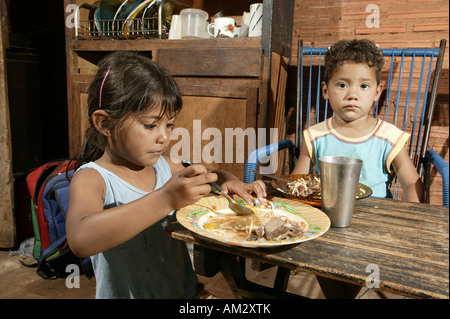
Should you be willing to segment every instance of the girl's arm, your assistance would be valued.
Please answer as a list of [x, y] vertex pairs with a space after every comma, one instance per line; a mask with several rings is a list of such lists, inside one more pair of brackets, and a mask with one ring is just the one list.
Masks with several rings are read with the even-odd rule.
[[77, 256], [86, 257], [107, 250], [125, 242], [155, 223], [176, 209], [192, 204], [211, 191], [211, 187], [207, 184], [218, 179], [215, 174], [207, 173], [206, 168], [200, 165], [195, 165], [177, 173], [161, 188], [148, 194], [137, 200], [120, 206], [106, 209], [102, 208], [105, 194], [105, 184], [102, 177], [96, 170], [87, 168], [79, 171], [74, 175], [70, 185], [70, 202], [67, 216], [66, 227], [67, 238], [70, 248]]
[[424, 189], [423, 184], [404, 146], [397, 156], [393, 159], [393, 166], [395, 170], [401, 184], [403, 191], [403, 200], [413, 202], [423, 202], [424, 198]]
[[262, 180], [257, 180], [251, 183], [246, 183], [238, 179], [238, 178], [230, 172], [219, 170], [212, 171], [218, 175], [218, 182], [222, 188], [225, 193], [232, 193], [236, 194], [242, 198], [246, 202], [251, 206], [253, 206], [253, 202], [250, 194], [253, 193], [255, 194], [259, 202], [263, 202], [265, 197], [267, 197], [266, 186]]
[[[253, 193], [255, 194], [260, 202], [263, 202], [263, 198], [267, 196], [266, 190], [266, 186], [261, 180], [257, 180], [252, 183], [245, 183], [233, 174], [227, 171], [219, 170], [208, 170], [209, 172], [217, 174], [218, 177], [217, 182], [222, 188], [225, 193], [232, 193], [236, 194], [246, 201], [249, 205], [253, 206], [253, 202], [250, 194]], [[176, 173], [180, 171], [185, 167], [180, 163], [173, 163], [170, 158], [165, 156], [165, 158], [172, 170], [172, 174]]]

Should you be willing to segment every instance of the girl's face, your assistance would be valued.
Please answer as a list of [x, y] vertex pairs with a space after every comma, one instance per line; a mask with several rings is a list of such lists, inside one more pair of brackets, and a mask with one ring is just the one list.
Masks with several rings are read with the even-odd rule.
[[161, 155], [165, 152], [169, 145], [170, 141], [170, 135], [174, 125], [174, 118], [170, 118], [166, 112], [160, 119], [160, 107], [154, 110], [134, 117], [129, 118], [124, 121], [122, 129], [116, 133], [117, 139], [117, 147], [111, 147], [111, 152], [123, 160], [137, 166], [147, 166], [155, 164]]
[[376, 75], [375, 70], [367, 65], [362, 63], [346, 62], [337, 70], [334, 73], [327, 83], [322, 83], [322, 90], [324, 98], [329, 100], [331, 106], [336, 115], [346, 122], [350, 122], [368, 116], [369, 112], [373, 105], [374, 101], [377, 101], [381, 94], [382, 90], [382, 86], [377, 84]]

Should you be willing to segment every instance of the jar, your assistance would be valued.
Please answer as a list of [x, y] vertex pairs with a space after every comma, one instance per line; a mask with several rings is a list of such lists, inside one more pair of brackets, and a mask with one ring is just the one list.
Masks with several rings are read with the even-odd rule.
[[208, 38], [207, 27], [208, 13], [200, 9], [188, 8], [189, 9], [184, 9], [180, 11], [182, 29], [181, 32], [181, 36], [183, 39], [196, 38]]

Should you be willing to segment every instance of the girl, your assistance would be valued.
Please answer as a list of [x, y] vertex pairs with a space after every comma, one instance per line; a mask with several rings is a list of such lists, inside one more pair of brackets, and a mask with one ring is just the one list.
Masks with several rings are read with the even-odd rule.
[[67, 219], [67, 240], [72, 251], [80, 257], [91, 256], [97, 283], [96, 298], [192, 298], [196, 296], [196, 277], [184, 242], [173, 239], [165, 234], [165, 226], [175, 218], [174, 210], [192, 204], [212, 191], [208, 183], [218, 180], [225, 192], [234, 192], [251, 204], [250, 192], [254, 192], [260, 199], [265, 195], [265, 185], [260, 181], [250, 184], [243, 183], [232, 174], [220, 171], [211, 172], [201, 165], [194, 165], [186, 168], [171, 161], [164, 153], [168, 147], [175, 117], [182, 107], [180, 93], [172, 77], [163, 69], [147, 58], [132, 52], [115, 52], [104, 58], [99, 64], [99, 69], [89, 89], [88, 101], [90, 126], [87, 130], [84, 146], [75, 159], [80, 166], [70, 184], [70, 203]]

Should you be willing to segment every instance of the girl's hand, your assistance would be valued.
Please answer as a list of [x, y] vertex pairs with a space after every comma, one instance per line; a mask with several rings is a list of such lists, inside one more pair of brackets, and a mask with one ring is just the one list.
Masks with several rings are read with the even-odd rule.
[[253, 193], [255, 194], [259, 202], [263, 202], [265, 197], [267, 196], [266, 190], [266, 186], [260, 179], [252, 183], [245, 183], [241, 181], [236, 179], [237, 180], [231, 180], [224, 182], [221, 186], [224, 192], [228, 194], [229, 193], [234, 193], [238, 195], [243, 199], [250, 205], [253, 206], [253, 202], [250, 194]]
[[208, 195], [211, 191], [211, 187], [208, 183], [217, 181], [217, 174], [210, 172], [202, 165], [196, 164], [180, 170], [174, 174], [170, 180], [160, 189], [173, 209], [178, 209], [192, 204], [200, 200], [203, 196]]

